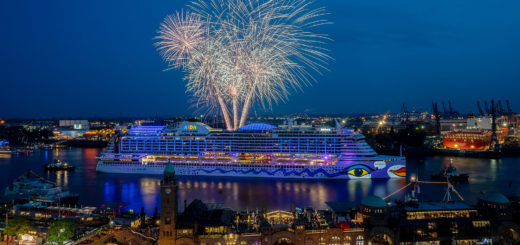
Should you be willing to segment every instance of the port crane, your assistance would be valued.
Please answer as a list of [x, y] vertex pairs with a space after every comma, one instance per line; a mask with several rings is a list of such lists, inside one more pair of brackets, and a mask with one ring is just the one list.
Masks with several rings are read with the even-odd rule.
[[456, 111], [454, 109], [451, 103], [451, 100], [448, 100], [449, 109], [450, 117], [457, 116], [458, 116], [459, 113]]
[[511, 125], [512, 117], [514, 113], [513, 113], [510, 103], [508, 99], [506, 99], [505, 102], [506, 102], [507, 112], [508, 120], [508, 124]]
[[495, 146], [497, 143], [498, 145], [498, 138], [496, 132], [496, 112], [497, 108], [496, 108], [494, 100], [491, 100], [491, 107], [492, 125], [492, 134], [490, 142], [490, 146]]
[[508, 115], [511, 116], [512, 116], [513, 113], [512, 108], [508, 99], [504, 100], [506, 101], [507, 111], [508, 109]]
[[443, 113], [443, 117], [447, 117], [448, 113], [448, 111], [444, 102], [445, 101], [442, 101]]
[[403, 113], [405, 118], [405, 122], [408, 122], [409, 120], [409, 112], [405, 104], [403, 102], [402, 107], [402, 113]]
[[499, 115], [505, 115], [505, 111], [502, 105], [501, 100], [498, 100], [497, 103], [497, 110]]
[[456, 117], [460, 114], [456, 111], [455, 111], [452, 105], [451, 100], [448, 100], [448, 107], [446, 107], [444, 100], [440, 102], [442, 102], [443, 112], [443, 118], [451, 118]]
[[487, 101], [484, 101], [484, 104], [486, 112], [488, 115], [491, 113], [490, 109], [489, 109]]
[[477, 100], [477, 105], [479, 112], [479, 113], [481, 116], [485, 116], [485, 114], [482, 108], [479, 100]]
[[436, 134], [436, 135], [440, 135], [440, 114], [438, 110], [438, 106], [437, 102], [432, 102], [432, 110], [435, 118]]

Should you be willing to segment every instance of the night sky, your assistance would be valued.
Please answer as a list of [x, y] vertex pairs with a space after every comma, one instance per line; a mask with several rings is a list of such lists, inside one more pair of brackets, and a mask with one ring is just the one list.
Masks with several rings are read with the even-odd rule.
[[[431, 102], [451, 99], [455, 109], [465, 112], [476, 111], [475, 100], [510, 99], [514, 110], [520, 111], [520, 1], [458, 0], [419, 1], [415, 0], [392, 1], [384, 0], [317, 0], [313, 6], [327, 6], [332, 24], [321, 29], [334, 40], [329, 46], [334, 59], [329, 66], [330, 71], [323, 74], [313, 86], [292, 94], [288, 103], [275, 106], [270, 110], [256, 109], [252, 114], [316, 113], [399, 112], [402, 103], [418, 109], [429, 110]], [[182, 74], [176, 71], [164, 71], [165, 66], [152, 43], [159, 25], [165, 16], [183, 8], [188, 1], [177, 0], [145, 1], [136, 0], [114, 1], [41, 1], [5, 0], [0, 2], [0, 118], [19, 117], [37, 117], [154, 116], [193, 115], [194, 109], [189, 107], [189, 98], [185, 92]]]

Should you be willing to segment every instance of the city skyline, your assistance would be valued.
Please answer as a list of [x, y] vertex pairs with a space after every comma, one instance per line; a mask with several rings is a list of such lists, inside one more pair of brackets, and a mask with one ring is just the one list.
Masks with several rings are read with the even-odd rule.
[[[520, 108], [520, 101], [516, 100], [515, 93], [520, 87], [517, 82], [520, 73], [516, 68], [520, 63], [520, 49], [515, 45], [520, 39], [520, 34], [514, 27], [520, 20], [514, 10], [519, 3], [511, 1], [501, 5], [487, 5], [485, 1], [451, 4], [447, 2], [421, 3], [410, 1], [399, 3], [348, 1], [316, 2], [326, 7], [332, 24], [324, 28], [334, 41], [329, 47], [335, 60], [330, 62], [329, 71], [317, 77], [318, 82], [300, 92], [292, 92], [287, 103], [274, 105], [272, 110], [265, 111], [258, 107], [250, 115], [305, 113], [312, 114], [334, 114], [399, 112], [402, 104], [429, 112], [431, 101], [451, 100], [456, 110], [463, 112], [477, 112], [475, 100], [509, 99], [514, 110]], [[134, 1], [109, 3], [93, 2], [76, 4], [59, 1], [54, 3], [33, 3], [30, 7], [18, 2], [1, 2], [1, 28], [8, 38], [1, 40], [0, 79], [4, 92], [0, 102], [8, 106], [0, 112], [2, 118], [23, 117], [108, 117], [152, 115], [166, 116], [175, 115], [197, 115], [195, 108], [189, 108], [190, 98], [186, 95], [181, 73], [177, 71], [163, 72], [166, 67], [155, 50], [153, 38], [165, 16], [186, 5], [188, 1], [167, 1], [145, 4]]]

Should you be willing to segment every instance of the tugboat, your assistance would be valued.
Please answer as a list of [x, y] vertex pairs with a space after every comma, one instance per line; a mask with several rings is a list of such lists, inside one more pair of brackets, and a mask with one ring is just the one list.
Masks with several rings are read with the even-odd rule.
[[451, 182], [468, 182], [469, 176], [468, 174], [460, 174], [457, 170], [453, 165], [451, 162], [450, 165], [447, 167], [441, 170], [439, 174], [433, 174], [430, 176], [431, 180], [438, 181], [443, 181], [448, 180]]
[[52, 162], [48, 163], [44, 165], [44, 169], [50, 171], [73, 171], [75, 168], [76, 167], [68, 164], [68, 163], [60, 161], [61, 160], [56, 159]]

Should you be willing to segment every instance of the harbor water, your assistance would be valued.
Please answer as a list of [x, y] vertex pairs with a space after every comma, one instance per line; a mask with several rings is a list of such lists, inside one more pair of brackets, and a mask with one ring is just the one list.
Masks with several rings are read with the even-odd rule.
[[[179, 208], [183, 209], [185, 199], [188, 204], [196, 198], [209, 203], [223, 203], [225, 207], [236, 209], [289, 209], [293, 203], [298, 207], [310, 206], [321, 209], [327, 208], [326, 202], [351, 202], [356, 205], [367, 195], [388, 196], [407, 184], [405, 179], [321, 180], [277, 179], [261, 178], [237, 178], [181, 176], [179, 180]], [[101, 150], [86, 148], [71, 148], [46, 151], [40, 150], [26, 154], [0, 155], [0, 187], [2, 191], [17, 177], [30, 169], [80, 195], [79, 203], [83, 205], [95, 206], [120, 204], [125, 205], [124, 209], [138, 210], [143, 206], [147, 214], [151, 215], [156, 207], [160, 208], [160, 175], [137, 175], [96, 173], [96, 157]], [[506, 194], [520, 194], [520, 157], [496, 159], [448, 157], [407, 158], [407, 177], [415, 176], [421, 180], [429, 180], [430, 174], [438, 173], [441, 168], [452, 161], [460, 173], [469, 173], [469, 183], [454, 185], [467, 203], [474, 203], [483, 192], [500, 192]], [[446, 184], [422, 184], [420, 198], [424, 200], [441, 200], [446, 192]], [[45, 172], [42, 165], [54, 159], [59, 159], [75, 166], [75, 171], [67, 172]], [[403, 199], [406, 192], [398, 192], [385, 199], [390, 202], [396, 199]], [[454, 194], [451, 199], [459, 199]]]

